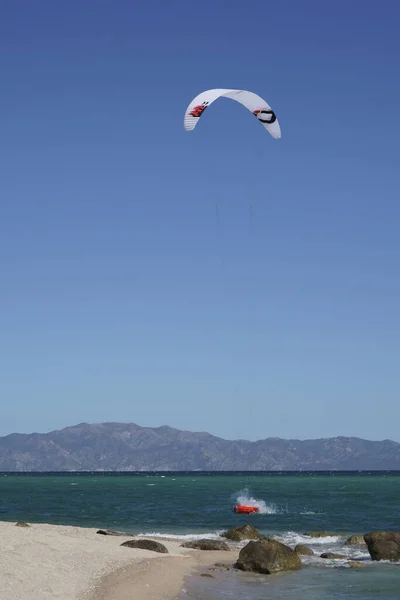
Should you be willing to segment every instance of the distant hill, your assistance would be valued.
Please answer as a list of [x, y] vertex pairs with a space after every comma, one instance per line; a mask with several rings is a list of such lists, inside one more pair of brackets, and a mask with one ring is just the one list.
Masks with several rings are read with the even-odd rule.
[[0, 471], [104, 471], [168, 471], [205, 470], [209, 471], [266, 470], [400, 470], [400, 444], [390, 440], [370, 441], [357, 438], [340, 437], [311, 440], [288, 440], [277, 438], [269, 438], [253, 442], [242, 440], [228, 441], [203, 432], [199, 433], [179, 430], [166, 426], [156, 428], [142, 427], [133, 423], [113, 423], [91, 424], [84, 423], [44, 434], [13, 434], [0, 438]]

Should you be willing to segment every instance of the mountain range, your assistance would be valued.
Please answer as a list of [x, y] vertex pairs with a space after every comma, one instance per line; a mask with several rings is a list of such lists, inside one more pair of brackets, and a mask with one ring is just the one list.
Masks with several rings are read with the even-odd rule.
[[389, 440], [371, 441], [353, 437], [342, 437], [308, 440], [269, 438], [252, 442], [244, 440], [226, 440], [204, 432], [183, 431], [167, 426], [153, 428], [140, 426], [133, 423], [108, 423], [94, 424], [83, 423], [47, 433], [11, 434], [0, 438], [0, 471], [199, 471], [270, 470], [274, 471], [323, 470], [400, 470], [400, 443]]

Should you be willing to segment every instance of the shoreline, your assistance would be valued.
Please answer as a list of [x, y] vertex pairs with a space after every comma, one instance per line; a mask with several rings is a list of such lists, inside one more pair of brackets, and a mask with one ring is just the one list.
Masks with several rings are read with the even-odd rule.
[[130, 600], [134, 594], [135, 600], [175, 600], [183, 590], [186, 579], [207, 570], [217, 562], [234, 562], [237, 557], [237, 552], [233, 550], [229, 551], [210, 551], [192, 550], [191, 552], [181, 556], [166, 556], [162, 558], [156, 557], [117, 569], [101, 577], [90, 592], [85, 593], [80, 600]]
[[[108, 535], [101, 535], [105, 530], [78, 526], [0, 521], [0, 600], [132, 600], [176, 600], [183, 597], [186, 588], [200, 591], [213, 589], [222, 600], [217, 588], [219, 583], [233, 581], [228, 578], [219, 579], [218, 571], [225, 571], [224, 566], [232, 568], [238, 557], [241, 542], [228, 543], [229, 550], [201, 550], [181, 546], [185, 537], [175, 537], [119, 533], [108, 531]], [[306, 566], [315, 568], [309, 572], [324, 570], [327, 574], [342, 569], [366, 567], [379, 567], [379, 562], [373, 563], [367, 549], [357, 544], [346, 545], [346, 535], [338, 536], [318, 532], [307, 542], [313, 554], [302, 556], [301, 562]], [[163, 543], [168, 553], [161, 553], [150, 549], [122, 546], [125, 541], [138, 539]], [[290, 548], [301, 541], [295, 537], [285, 542]], [[216, 577], [213, 584], [211, 580], [200, 580], [201, 576]], [[271, 582], [280, 580], [271, 577]], [[386, 569], [387, 565], [383, 564], [381, 569]]]
[[125, 600], [134, 596], [136, 600], [173, 600], [182, 590], [185, 578], [193, 573], [198, 567], [210, 567], [216, 562], [234, 562], [237, 557], [237, 550], [233, 548], [229, 551], [203, 551], [180, 547], [183, 540], [166, 538], [161, 542], [168, 548], [168, 555], [136, 548], [120, 547], [127, 540], [142, 538], [160, 540], [151, 536], [125, 535], [98, 535], [98, 528], [90, 528], [60, 525], [29, 523], [25, 526], [16, 526], [16, 522], [0, 521], [0, 587], [2, 600], [100, 600]]

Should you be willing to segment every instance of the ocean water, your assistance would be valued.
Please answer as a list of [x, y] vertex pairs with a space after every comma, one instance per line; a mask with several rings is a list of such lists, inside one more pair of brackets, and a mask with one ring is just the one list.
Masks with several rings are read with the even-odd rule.
[[[143, 535], [174, 536], [184, 539], [203, 537], [218, 538], [223, 530], [247, 523], [253, 524], [259, 531], [293, 547], [298, 543], [304, 543], [315, 550], [315, 557], [302, 557], [303, 567], [300, 571], [270, 576], [233, 572], [213, 572], [213, 579], [194, 575], [187, 580], [179, 599], [212, 600], [240, 599], [247, 600], [266, 600], [270, 598], [319, 600], [336, 599], [372, 600], [379, 597], [388, 600], [400, 600], [400, 563], [372, 563], [366, 549], [343, 545], [348, 536], [374, 530], [400, 531], [400, 472], [377, 472], [225, 473], [79, 473], [22, 474], [0, 473], [0, 520], [38, 522], [114, 529]], [[258, 514], [249, 516], [233, 514], [232, 505], [240, 502], [253, 503], [261, 509]], [[329, 551], [345, 554], [348, 558], [343, 560], [328, 560], [319, 558], [320, 553]], [[332, 535], [322, 538], [310, 537], [304, 534], [311, 531], [329, 531]], [[348, 568], [350, 558], [360, 560], [364, 567], [357, 569]]]

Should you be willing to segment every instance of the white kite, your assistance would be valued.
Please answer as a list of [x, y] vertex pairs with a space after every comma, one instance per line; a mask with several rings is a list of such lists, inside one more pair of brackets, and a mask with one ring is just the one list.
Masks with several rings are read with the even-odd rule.
[[281, 131], [279, 123], [275, 114], [267, 102], [255, 93], [245, 90], [223, 89], [211, 89], [201, 93], [192, 100], [185, 113], [184, 120], [184, 129], [191, 132], [196, 126], [200, 118], [207, 107], [220, 97], [229, 98], [238, 102], [247, 108], [258, 120], [271, 135], [273, 138], [278, 139], [281, 137]]

